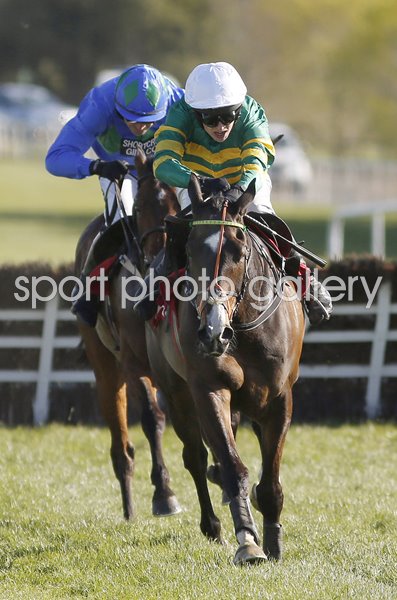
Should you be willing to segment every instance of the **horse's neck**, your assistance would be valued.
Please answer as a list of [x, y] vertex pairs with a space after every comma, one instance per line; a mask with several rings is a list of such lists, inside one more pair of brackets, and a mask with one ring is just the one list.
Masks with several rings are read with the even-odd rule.
[[258, 276], [263, 275], [264, 277], [273, 278], [276, 268], [272, 259], [271, 253], [266, 243], [258, 236], [254, 232], [250, 232], [249, 236], [250, 250], [250, 259], [248, 267], [250, 271], [255, 272]]

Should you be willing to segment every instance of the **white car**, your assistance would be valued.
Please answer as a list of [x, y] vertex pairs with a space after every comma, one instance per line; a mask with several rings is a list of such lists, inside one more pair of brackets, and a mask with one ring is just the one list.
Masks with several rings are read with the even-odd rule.
[[0, 118], [4, 117], [9, 122], [22, 126], [28, 131], [36, 132], [45, 130], [51, 133], [55, 133], [60, 130], [64, 123], [68, 121], [77, 111], [77, 107], [65, 103], [58, 98], [50, 91], [44, 87], [34, 84], [13, 82], [0, 84]]
[[274, 185], [281, 186], [286, 185], [294, 191], [299, 193], [305, 190], [312, 180], [313, 174], [311, 163], [295, 131], [289, 126], [283, 123], [277, 122], [269, 123], [269, 129], [272, 140], [276, 141], [278, 136], [283, 136], [276, 143], [276, 157], [274, 162], [268, 171]]

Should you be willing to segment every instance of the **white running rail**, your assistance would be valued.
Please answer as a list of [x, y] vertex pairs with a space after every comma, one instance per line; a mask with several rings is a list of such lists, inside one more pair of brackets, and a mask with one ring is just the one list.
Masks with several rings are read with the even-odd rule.
[[[367, 309], [364, 304], [345, 303], [335, 304], [334, 315], [375, 315], [375, 327], [371, 330], [308, 330], [305, 337], [305, 344], [313, 344], [354, 343], [367, 342], [371, 344], [371, 350], [369, 364], [349, 364], [325, 365], [301, 363], [300, 379], [336, 378], [340, 379], [363, 378], [367, 380], [365, 406], [367, 417], [373, 419], [380, 415], [381, 403], [381, 390], [382, 378], [397, 378], [397, 364], [385, 363], [387, 342], [397, 342], [397, 329], [390, 329], [390, 316], [397, 313], [397, 303], [392, 303], [391, 286], [387, 281], [380, 288], [377, 294], [377, 302]], [[77, 334], [68, 336], [58, 336], [56, 332], [58, 321], [74, 321], [75, 317], [67, 310], [58, 308], [58, 298], [45, 303], [45, 308], [38, 310], [24, 310], [20, 309], [0, 311], [0, 321], [13, 321], [17, 322], [42, 321], [42, 334], [35, 336], [0, 336], [0, 349], [30, 348], [39, 350], [38, 370], [0, 370], [0, 382], [32, 382], [36, 384], [36, 390], [33, 402], [33, 418], [35, 426], [48, 422], [50, 386], [52, 382], [65, 383], [83, 383], [95, 381], [92, 370], [54, 370], [53, 365], [54, 350], [60, 348], [76, 348], [80, 340]]]

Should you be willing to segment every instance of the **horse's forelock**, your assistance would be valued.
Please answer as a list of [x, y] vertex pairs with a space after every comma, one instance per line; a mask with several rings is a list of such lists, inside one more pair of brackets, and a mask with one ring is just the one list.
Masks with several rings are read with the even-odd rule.
[[198, 211], [196, 210], [195, 212], [200, 212], [200, 216], [204, 218], [205, 217], [209, 218], [210, 216], [213, 218], [215, 217], [220, 219], [223, 207], [224, 201], [225, 199], [223, 195], [217, 195], [209, 198], [199, 205]]

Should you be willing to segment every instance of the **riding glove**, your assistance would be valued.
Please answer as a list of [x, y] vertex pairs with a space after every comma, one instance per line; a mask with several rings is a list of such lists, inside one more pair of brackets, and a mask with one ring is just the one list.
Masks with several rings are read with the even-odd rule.
[[91, 162], [90, 165], [89, 170], [92, 175], [97, 175], [105, 178], [111, 180], [117, 180], [122, 177], [125, 176], [128, 171], [129, 165], [126, 161], [104, 161], [99, 159]]
[[206, 197], [210, 197], [218, 194], [223, 193], [230, 189], [230, 185], [226, 179], [222, 177], [223, 178], [214, 178], [200, 177], [200, 184], [201, 190], [205, 198]]

